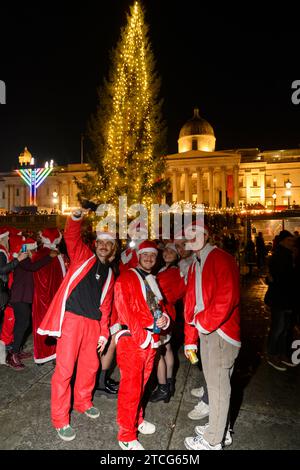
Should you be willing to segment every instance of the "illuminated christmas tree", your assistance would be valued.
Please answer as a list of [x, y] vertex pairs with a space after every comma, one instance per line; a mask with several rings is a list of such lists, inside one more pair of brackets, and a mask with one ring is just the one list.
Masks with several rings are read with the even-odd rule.
[[128, 199], [128, 204], [137, 203], [144, 203], [148, 205], [154, 202], [159, 202], [161, 197], [167, 190], [168, 180], [162, 178], [166, 163], [163, 158], [166, 129], [161, 117], [161, 102], [159, 98], [160, 81], [155, 70], [154, 58], [151, 49], [148, 37], [148, 29], [144, 20], [144, 12], [138, 0], [131, 8], [127, 20], [127, 24], [122, 31], [120, 40], [113, 54], [110, 74], [99, 93], [99, 106], [89, 125], [89, 135], [93, 149], [89, 154], [89, 160], [96, 172], [95, 176], [87, 175], [82, 183], [77, 182], [80, 192], [79, 199], [87, 198], [99, 203], [117, 203], [119, 196], [126, 195]]

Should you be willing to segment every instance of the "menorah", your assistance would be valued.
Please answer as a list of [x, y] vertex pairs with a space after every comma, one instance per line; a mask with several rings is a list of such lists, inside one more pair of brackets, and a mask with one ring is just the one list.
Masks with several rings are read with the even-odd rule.
[[49, 176], [53, 169], [53, 160], [50, 161], [50, 165], [47, 161], [44, 168], [34, 168], [34, 159], [31, 159], [31, 168], [20, 168], [16, 170], [17, 174], [21, 177], [27, 186], [29, 186], [30, 194], [30, 205], [37, 206], [37, 190], [39, 186], [43, 183], [48, 176]]

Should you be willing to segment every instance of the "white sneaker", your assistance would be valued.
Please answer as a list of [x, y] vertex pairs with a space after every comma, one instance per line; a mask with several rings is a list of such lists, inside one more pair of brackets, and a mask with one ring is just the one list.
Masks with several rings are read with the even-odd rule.
[[196, 397], [200, 399], [201, 398], [203, 397], [204, 393], [204, 387], [199, 387], [201, 388], [195, 388], [191, 390], [191, 395]]
[[222, 450], [222, 445], [218, 444], [214, 446], [210, 445], [207, 441], [206, 442], [202, 436], [198, 436], [194, 437], [189, 437], [185, 438], [184, 443], [186, 448], [190, 450]]
[[[201, 426], [199, 425], [195, 427], [195, 431], [198, 436], [203, 436], [206, 429], [208, 428], [209, 424], [209, 423], [204, 424], [206, 425]], [[231, 434], [229, 430], [227, 430], [226, 435], [224, 441], [224, 446], [230, 446], [232, 443], [232, 438]]]
[[127, 442], [119, 441], [118, 442], [120, 447], [124, 450], [145, 450], [138, 440], [135, 440]]
[[1, 339], [0, 342], [0, 364], [5, 365], [6, 365], [6, 349], [5, 344]]
[[191, 412], [188, 413], [188, 417], [193, 420], [199, 420], [209, 416], [209, 405], [208, 405], [202, 401], [200, 401], [194, 408]]
[[144, 420], [138, 427], [138, 431], [142, 434], [148, 435], [146, 434], [151, 434], [155, 433], [156, 429], [156, 426], [153, 424]]

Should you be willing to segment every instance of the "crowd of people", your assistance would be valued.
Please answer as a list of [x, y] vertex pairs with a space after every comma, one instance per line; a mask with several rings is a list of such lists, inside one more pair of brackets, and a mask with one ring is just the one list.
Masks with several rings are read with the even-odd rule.
[[[10, 227], [0, 227], [0, 276], [3, 319], [0, 341], [0, 361], [16, 371], [25, 369], [24, 362], [32, 357], [32, 353], [23, 349], [26, 334], [32, 317], [33, 349], [33, 360], [39, 366], [49, 361], [56, 362], [51, 384], [51, 417], [53, 426], [62, 440], [71, 441], [77, 436], [70, 423], [72, 392], [74, 397], [72, 408], [92, 419], [99, 418], [100, 412], [93, 404], [93, 394], [117, 398], [118, 443], [123, 450], [143, 450], [137, 434], [153, 434], [156, 430], [155, 425], [146, 420], [143, 400], [146, 386], [153, 371], [157, 373], [157, 385], [150, 397], [151, 402], [169, 402], [175, 391], [173, 339], [179, 324], [184, 338], [184, 351], [188, 360], [201, 358], [205, 385], [190, 392], [200, 400], [188, 414], [190, 419], [197, 420], [209, 417], [208, 424], [195, 427], [195, 436], [185, 438], [185, 446], [191, 450], [219, 450], [233, 442], [228, 421], [231, 389], [230, 379], [240, 347], [239, 305], [240, 301], [239, 270], [236, 255], [236, 238], [231, 236], [213, 237], [207, 226], [196, 222], [187, 227], [182, 238], [163, 242], [148, 240], [148, 230], [140, 224], [124, 252], [113, 234], [107, 231], [97, 231], [95, 235], [84, 224], [84, 211], [78, 210], [68, 218], [64, 232], [54, 229], [43, 229], [35, 239]], [[277, 340], [279, 325], [278, 303], [276, 299], [271, 329], [270, 354], [279, 354]], [[111, 378], [112, 364], [115, 357], [120, 373], [120, 383]], [[277, 281], [274, 259], [271, 282], [275, 285]], [[279, 240], [279, 246], [287, 245], [288, 236]], [[289, 314], [285, 312], [286, 324], [290, 324]], [[289, 339], [286, 334], [279, 344]], [[288, 306], [283, 304], [282, 309], [287, 312]], [[11, 298], [4, 298], [9, 290]]]

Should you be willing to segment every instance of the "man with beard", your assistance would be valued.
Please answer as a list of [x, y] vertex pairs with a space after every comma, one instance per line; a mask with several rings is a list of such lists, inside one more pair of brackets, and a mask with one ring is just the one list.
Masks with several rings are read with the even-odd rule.
[[66, 441], [72, 441], [76, 435], [75, 431], [70, 425], [71, 387], [70, 383], [74, 372], [75, 364], [77, 364], [76, 377], [74, 388], [74, 401], [73, 408], [80, 413], [84, 413], [91, 418], [98, 418], [100, 414], [99, 410], [93, 406], [92, 395], [99, 363], [97, 352], [102, 353], [109, 338], [109, 319], [113, 294], [114, 277], [112, 271], [107, 262], [113, 252], [115, 243], [114, 236], [107, 232], [98, 232], [94, 254], [81, 238], [81, 226], [83, 215], [81, 211], [76, 211], [67, 221], [64, 235], [70, 260], [70, 267], [39, 328], [38, 333], [58, 337], [56, 352], [56, 367], [52, 378], [51, 391], [51, 412], [52, 422], [60, 438]]

